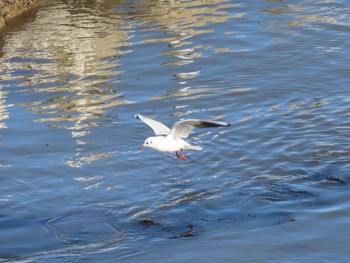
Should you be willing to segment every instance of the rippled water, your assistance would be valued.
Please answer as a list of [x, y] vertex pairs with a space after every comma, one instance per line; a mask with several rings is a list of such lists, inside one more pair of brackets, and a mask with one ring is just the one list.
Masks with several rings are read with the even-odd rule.
[[[236, 1], [226, 0], [204, 1], [73, 1], [42, 0], [37, 14], [7, 28], [0, 41], [0, 259], [21, 262], [197, 262], [348, 262], [350, 201], [349, 178], [350, 81], [349, 10], [347, 3], [335, 0], [281, 1]], [[169, 125], [183, 118], [202, 118], [229, 121], [232, 127], [219, 129], [196, 130], [189, 140], [205, 149], [200, 152], [187, 152], [188, 161], [178, 161], [175, 155], [137, 149], [152, 132], [147, 126], [132, 117], [136, 112], [152, 117]]]

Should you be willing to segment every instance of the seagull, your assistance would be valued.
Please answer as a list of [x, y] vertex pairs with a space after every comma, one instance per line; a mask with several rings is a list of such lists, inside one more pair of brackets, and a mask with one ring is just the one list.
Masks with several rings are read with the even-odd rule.
[[[156, 136], [150, 137], [145, 140], [144, 144], [139, 147], [140, 148], [148, 147], [156, 150], [162, 152], [176, 152], [176, 157], [180, 160], [186, 160], [184, 153], [185, 148], [186, 149], [201, 151], [202, 147], [191, 145], [183, 139], [187, 138], [194, 128], [204, 128], [226, 126], [230, 126], [230, 124], [225, 122], [194, 119], [191, 119], [179, 121], [173, 124], [172, 128], [170, 129], [165, 125], [159, 122], [149, 118], [143, 116], [139, 114], [135, 114], [133, 117], [142, 121], [150, 127], [154, 132]], [[177, 152], [180, 151], [181, 155]]]

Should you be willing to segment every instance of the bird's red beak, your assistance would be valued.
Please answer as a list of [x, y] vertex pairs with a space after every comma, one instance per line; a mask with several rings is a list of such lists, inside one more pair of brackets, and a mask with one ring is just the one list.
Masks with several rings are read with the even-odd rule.
[[146, 146], [142, 145], [138, 148], [141, 149], [145, 147]]

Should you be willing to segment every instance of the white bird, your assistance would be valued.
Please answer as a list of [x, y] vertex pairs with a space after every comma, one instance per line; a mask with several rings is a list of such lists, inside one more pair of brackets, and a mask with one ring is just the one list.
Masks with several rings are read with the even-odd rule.
[[[225, 122], [215, 121], [202, 120], [194, 119], [184, 120], [174, 123], [171, 129], [170, 129], [165, 125], [159, 122], [149, 118], [147, 118], [139, 114], [135, 114], [133, 118], [139, 119], [148, 125], [154, 132], [156, 136], [150, 137], [146, 139], [144, 143], [140, 148], [148, 147], [156, 150], [162, 152], [175, 152], [178, 159], [182, 160], [186, 160], [184, 153], [184, 149], [197, 150], [197, 151], [202, 150], [202, 147], [191, 145], [183, 139], [187, 138], [194, 128], [204, 128], [226, 126], [230, 126], [230, 124]], [[181, 153], [181, 157], [178, 153], [179, 150]]]

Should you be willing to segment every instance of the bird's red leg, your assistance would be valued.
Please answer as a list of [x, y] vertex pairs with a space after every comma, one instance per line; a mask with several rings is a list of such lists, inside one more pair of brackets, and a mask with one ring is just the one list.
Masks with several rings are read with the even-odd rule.
[[181, 151], [181, 157], [183, 160], [187, 160], [184, 154], [184, 152], [182, 148]]
[[176, 156], [178, 159], [182, 159], [181, 158], [177, 151], [176, 152]]

